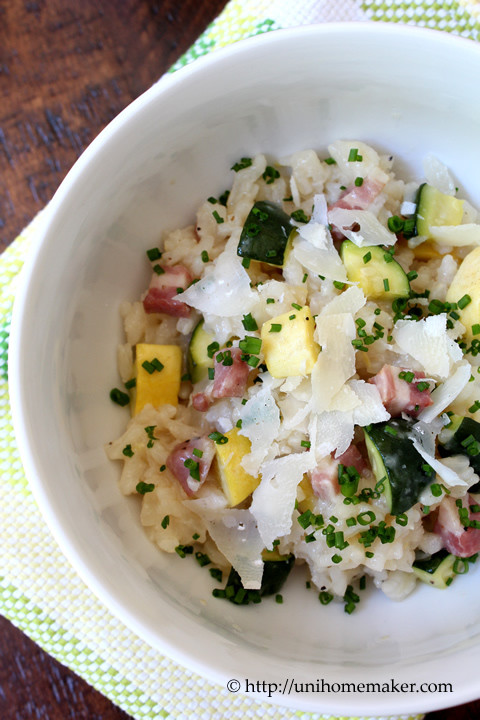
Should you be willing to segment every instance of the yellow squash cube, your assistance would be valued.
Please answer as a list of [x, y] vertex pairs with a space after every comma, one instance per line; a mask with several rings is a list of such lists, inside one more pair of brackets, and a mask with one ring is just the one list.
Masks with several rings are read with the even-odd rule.
[[140, 343], [136, 345], [136, 359], [135, 363], [136, 375], [136, 395], [134, 405], [134, 415], [138, 414], [146, 404], [151, 404], [156, 407], [166, 404], [177, 405], [181, 379], [182, 363], [182, 351], [180, 347], [172, 345], [161, 345]]
[[308, 305], [299, 310], [292, 307], [291, 311], [278, 316], [264, 323], [261, 330], [262, 349], [268, 370], [273, 377], [280, 378], [310, 374], [316, 362], [319, 352], [319, 347], [314, 338], [315, 323]]
[[471, 341], [475, 336], [480, 338], [477, 331], [480, 324], [480, 247], [477, 247], [466, 256], [457, 271], [447, 292], [446, 298], [447, 302], [461, 302], [457, 311], [459, 315], [460, 322], [465, 326], [465, 338]]
[[222, 488], [230, 506], [234, 507], [247, 498], [256, 488], [260, 482], [260, 477], [254, 477], [245, 471], [241, 465], [241, 461], [245, 455], [249, 454], [251, 450], [251, 444], [248, 438], [239, 434], [236, 428], [234, 428], [224, 435], [228, 438], [228, 442], [216, 445], [216, 452], [217, 462]]

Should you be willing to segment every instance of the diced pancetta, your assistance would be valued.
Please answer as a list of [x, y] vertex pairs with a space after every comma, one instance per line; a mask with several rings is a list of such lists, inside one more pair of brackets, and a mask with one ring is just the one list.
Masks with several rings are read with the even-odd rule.
[[164, 272], [159, 274], [153, 271], [152, 277], [148, 291], [143, 301], [145, 312], [150, 313], [164, 313], [176, 317], [189, 317], [191, 309], [187, 304], [181, 301], [181, 291], [185, 290], [191, 283], [193, 278], [189, 270], [182, 265], [176, 265], [163, 267]]
[[[450, 497], [445, 497], [439, 507], [438, 516], [434, 530], [442, 539], [444, 547], [451, 553], [459, 557], [469, 557], [480, 551], [480, 529], [472, 527], [465, 528], [460, 518], [459, 510], [454, 499]], [[467, 508], [469, 520], [480, 520], [480, 513], [474, 513], [469, 509], [469, 505], [475, 504], [475, 500], [468, 494], [463, 500], [463, 507]]]
[[376, 178], [365, 178], [360, 186], [351, 185], [340, 195], [339, 199], [328, 208], [330, 210], [334, 208], [364, 210], [368, 208], [384, 188], [385, 183]]
[[176, 478], [187, 495], [191, 497], [195, 495], [207, 478], [215, 453], [215, 446], [213, 441], [207, 437], [202, 436], [182, 443], [176, 446], [169, 455], [166, 462], [167, 467]]
[[398, 416], [403, 412], [412, 415], [416, 415], [423, 409], [431, 405], [433, 401], [431, 397], [429, 388], [420, 391], [417, 386], [418, 382], [425, 378], [424, 374], [420, 372], [415, 372], [413, 380], [410, 382], [398, 376], [402, 372], [409, 372], [397, 367], [389, 365], [384, 365], [382, 369], [374, 376], [367, 381], [376, 385], [385, 408], [393, 417]]
[[214, 375], [212, 395], [214, 399], [229, 397], [242, 397], [245, 393], [247, 382], [249, 372], [251, 368], [242, 357], [244, 354], [240, 348], [230, 348], [232, 349], [220, 351], [214, 355]]
[[344, 453], [337, 458], [333, 458], [333, 454], [322, 459], [315, 469], [310, 472], [310, 480], [314, 494], [322, 500], [326, 502], [332, 502], [339, 493], [340, 489], [338, 479], [338, 468], [340, 464], [347, 466], [353, 466], [360, 474], [366, 469], [367, 465], [357, 446], [352, 444]]
[[241, 397], [245, 394], [249, 372], [251, 368], [245, 360], [241, 360], [244, 353], [237, 347], [218, 351], [214, 356], [214, 378], [204, 391], [192, 394], [191, 398], [192, 406], [197, 410], [201, 412], [206, 412], [212, 404], [215, 399], [234, 397]]

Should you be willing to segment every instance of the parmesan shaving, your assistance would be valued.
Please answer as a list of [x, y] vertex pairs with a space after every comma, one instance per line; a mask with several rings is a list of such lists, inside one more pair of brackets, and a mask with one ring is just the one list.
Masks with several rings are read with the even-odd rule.
[[463, 357], [462, 349], [448, 335], [446, 325], [446, 313], [423, 318], [419, 321], [398, 320], [394, 328], [392, 334], [397, 346], [396, 350], [409, 355], [419, 362], [426, 374], [443, 379], [447, 378], [454, 364], [461, 361]]
[[266, 547], [271, 548], [274, 540], [289, 534], [292, 523], [292, 514], [294, 510], [297, 488], [305, 473], [314, 469], [316, 462], [314, 452], [295, 453], [265, 463], [262, 469], [262, 479], [260, 484], [254, 492], [250, 512], [257, 521], [259, 533]]
[[396, 235], [388, 230], [370, 210], [354, 210], [338, 208], [334, 208], [328, 212], [329, 222], [336, 227], [350, 240], [359, 247], [375, 245], [382, 245], [391, 246], [395, 244], [396, 240]]

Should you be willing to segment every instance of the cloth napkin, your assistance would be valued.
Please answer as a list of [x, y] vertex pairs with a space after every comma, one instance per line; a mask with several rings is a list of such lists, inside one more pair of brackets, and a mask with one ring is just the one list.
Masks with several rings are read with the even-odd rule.
[[[213, 684], [190, 672], [145, 644], [108, 611], [83, 583], [61, 553], [38, 510], [25, 478], [17, 449], [10, 415], [7, 378], [7, 359], [10, 319], [20, 271], [31, 244], [35, 242], [41, 218], [36, 218], [0, 257], [0, 529], [1, 536], [0, 587], [0, 612], [54, 657], [74, 671], [137, 720], [157, 720], [168, 717], [173, 720], [215, 720], [226, 716], [233, 720], [264, 718], [319, 720], [324, 717], [318, 713], [304, 713], [271, 706]], [[480, 40], [480, 0], [295, 0], [231, 0], [219, 16], [171, 70], [176, 69], [215, 49], [246, 37], [281, 28], [331, 21], [397, 22], [434, 28]]]

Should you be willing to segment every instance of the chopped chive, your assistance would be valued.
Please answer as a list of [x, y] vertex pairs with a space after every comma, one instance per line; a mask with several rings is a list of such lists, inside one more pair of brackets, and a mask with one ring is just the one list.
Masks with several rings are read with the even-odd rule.
[[247, 313], [249, 314], [244, 315], [242, 321], [243, 327], [248, 331], [254, 331], [258, 329], [258, 326], [256, 321], [251, 314], [252, 313]]
[[200, 482], [200, 477], [199, 462], [194, 460], [191, 458], [187, 458], [183, 463], [185, 467], [189, 470], [189, 474], [192, 478], [198, 482]]
[[389, 282], [388, 278], [384, 278], [383, 281], [384, 290], [387, 292], [390, 290]]
[[396, 234], [402, 231], [404, 227], [404, 221], [398, 216], [395, 215], [387, 219], [387, 226], [390, 231]]
[[251, 262], [250, 258], [244, 257], [242, 260], [242, 266], [247, 269], [250, 267], [250, 262]]
[[363, 256], [363, 262], [366, 264], [371, 261], [372, 255], [370, 251], [369, 251], [364, 255]]
[[478, 411], [480, 408], [480, 401], [478, 400], [476, 400], [473, 405], [468, 408], [468, 410], [470, 413], [474, 413]]
[[[304, 273], [302, 281], [302, 283], [306, 283], [306, 282], [308, 278], [308, 273]], [[479, 328], [479, 333], [480, 331], [480, 330]], [[480, 326], [478, 327], [480, 328]]]
[[140, 481], [136, 486], [136, 492], [142, 495], [147, 494], [145, 493], [153, 492], [156, 486], [152, 483], [146, 483], [142, 481]]
[[357, 161], [360, 157], [361, 160], [361, 156], [358, 155], [358, 149], [356, 148], [351, 148], [349, 152], [348, 158], [348, 162], [353, 162]]
[[131, 444], [128, 444], [123, 448], [122, 453], [127, 457], [132, 457], [134, 454]]
[[357, 516], [357, 522], [361, 525], [367, 525], [375, 521], [376, 517], [375, 513], [372, 511], [364, 511]]
[[216, 431], [209, 434], [208, 437], [213, 440], [216, 444], [225, 444], [228, 442], [228, 438], [224, 435], [221, 433], [217, 431]]
[[275, 180], [276, 179], [280, 177], [280, 175], [279, 171], [274, 168], [270, 166], [267, 166], [263, 174], [262, 173], [262, 178], [265, 180], [266, 184], [272, 184]]
[[136, 378], [132, 378], [126, 382], [125, 383], [125, 388], [127, 389], [131, 389], [135, 387], [136, 385]]
[[202, 458], [203, 456], [203, 451], [200, 450], [196, 448], [194, 448], [193, 451], [193, 455], [194, 455], [199, 458]]
[[363, 177], [356, 177], [354, 183], [356, 187], [358, 187], [362, 186], [364, 181]]
[[305, 213], [303, 209], [299, 209], [291, 213], [290, 217], [294, 220], [298, 222], [306, 223], [310, 222], [308, 217]]
[[410, 282], [417, 278], [418, 277], [418, 273], [415, 271], [413, 270], [408, 273], [407, 274], [407, 278], [409, 281]]
[[276, 333], [281, 331], [282, 327], [282, 324], [272, 323], [269, 330], [270, 333]]
[[117, 388], [113, 388], [110, 392], [110, 399], [115, 403], [123, 407], [130, 403], [130, 398], [128, 394], [124, 392]]
[[336, 164], [336, 163], [335, 159], [331, 157], [327, 157], [324, 161], [327, 165], [331, 165]]
[[275, 597], [275, 602], [278, 604], [282, 604], [283, 602], [283, 596], [280, 594], [276, 594]]
[[209, 380], [213, 380], [214, 379], [214, 375], [215, 371], [214, 368], [208, 368], [207, 371], [208, 376]]
[[267, 298], [266, 301], [267, 304], [271, 304], [275, 303], [275, 299], [273, 298]]
[[337, 564], [341, 562], [343, 558], [338, 554], [334, 554], [331, 558], [332, 562], [336, 564]]
[[159, 264], [155, 264], [152, 269], [157, 275], [161, 275], [165, 273], [165, 271]]
[[201, 258], [204, 263], [210, 262], [209, 261], [210, 259], [207, 251], [205, 250], [203, 250], [201, 254]]
[[150, 261], [154, 261], [160, 259], [162, 255], [162, 254], [159, 249], [160, 248], [152, 248], [146, 251], [147, 256]]
[[[473, 335], [478, 334], [480, 333], [480, 324], [473, 324], [471, 330], [472, 328], [472, 333]], [[453, 316], [453, 313], [450, 315]]]
[[334, 287], [340, 290], [341, 290], [345, 287], [345, 283], [344, 283], [340, 281], [333, 281], [333, 283]]
[[222, 582], [223, 575], [222, 571], [218, 568], [212, 568], [208, 570], [211, 576], [211, 577], [219, 582]]
[[207, 201], [212, 204], [217, 204], [218, 200], [215, 197], [211, 196], [207, 198]]
[[301, 444], [301, 446], [306, 448], [309, 449], [310, 449], [311, 445], [311, 443], [310, 441], [302, 440], [300, 444]]
[[166, 529], [168, 526], [170, 522], [170, 518], [169, 515], [165, 515], [161, 522], [161, 525], [163, 529]]
[[164, 465], [160, 466], [160, 469], [159, 467], [160, 472], [164, 472], [166, 468], [166, 467], [165, 463]]
[[236, 162], [230, 169], [236, 172], [251, 166], [252, 164], [252, 159], [247, 157], [242, 157], [240, 161]]
[[239, 342], [239, 347], [243, 352], [253, 354], [257, 354], [260, 352], [262, 344], [262, 339], [252, 336], [247, 336]]
[[464, 309], [467, 305], [471, 303], [471, 299], [470, 295], [466, 294], [458, 301], [457, 305], [460, 309]]

